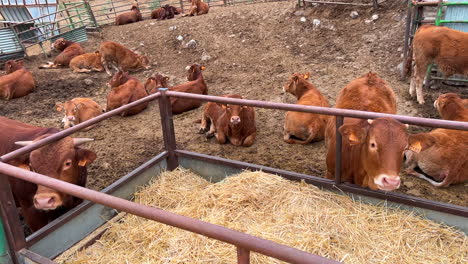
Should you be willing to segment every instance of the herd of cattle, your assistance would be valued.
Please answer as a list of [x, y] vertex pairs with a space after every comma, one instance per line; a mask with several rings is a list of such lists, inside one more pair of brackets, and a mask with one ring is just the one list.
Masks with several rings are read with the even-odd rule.
[[[468, 181], [468, 132], [445, 129], [436, 129], [428, 133], [410, 134], [407, 130], [408, 126], [392, 118], [379, 118], [372, 120], [346, 118], [339, 130], [343, 137], [342, 160], [342, 178], [346, 181], [376, 190], [393, 191], [401, 185], [400, 170], [404, 161], [407, 173], [426, 180], [435, 186], [443, 187]], [[111, 89], [107, 96], [107, 105], [104, 109], [90, 98], [75, 98], [64, 103], [56, 103], [56, 110], [64, 112], [63, 125], [67, 128], [157, 92], [158, 88], [167, 87], [172, 91], [208, 95], [208, 88], [203, 77], [204, 66], [196, 64], [187, 67], [187, 82], [174, 86], [169, 86], [169, 77], [156, 73], [143, 82], [127, 73], [150, 68], [148, 57], [137, 54], [119, 43], [110, 41], [102, 42], [98, 51], [86, 54], [80, 44], [58, 38], [51, 47], [62, 52], [53, 61], [39, 68], [71, 67], [74, 72], [106, 71], [112, 77], [108, 84]], [[86, 166], [97, 158], [93, 151], [78, 147], [91, 139], [67, 137], [7, 162], [13, 165], [85, 187], [87, 177]], [[214, 136], [219, 144], [229, 142], [234, 145], [247, 147], [254, 144], [257, 133], [254, 107], [214, 103], [210, 102], [204, 106], [199, 133], [204, 133], [209, 138]], [[9, 179], [15, 199], [28, 225], [34, 232], [82, 201], [57, 191], [10, 177]], [[350, 109], [392, 114], [397, 114], [396, 97], [393, 90], [376, 73], [371, 72], [353, 80], [340, 91], [336, 99], [336, 108]], [[326, 177], [333, 178], [335, 171], [335, 117], [317, 114], [293, 112], [286, 112], [284, 126], [284, 141], [288, 143], [304, 144], [325, 140], [328, 151], [326, 159], [327, 170]], [[0, 116], [0, 156], [57, 132], [58, 128], [42, 128]], [[5, 63], [6, 75], [0, 77], [0, 94], [8, 100], [25, 96], [35, 89], [34, 76], [27, 70], [21, 61], [9, 61]], [[309, 74], [291, 74], [283, 90], [297, 97], [297, 104], [324, 107], [330, 107], [329, 102], [309, 80]], [[461, 99], [458, 94], [450, 93], [439, 96], [434, 105], [443, 119], [468, 122], [468, 99]], [[448, 58], [449, 55], [460, 56], [455, 53], [446, 54], [440, 50], [431, 54], [423, 61], [444, 61], [450, 65], [441, 68], [459, 73], [468, 63], [455, 63], [460, 57]], [[171, 98], [172, 114], [179, 114], [200, 107], [201, 101], [187, 99]], [[144, 110], [148, 103], [144, 103], [123, 112], [122, 116], [136, 115]], [[431, 26], [423, 26], [417, 34], [426, 34], [426, 30], [431, 30]], [[417, 58], [425, 55], [414, 46], [414, 53]], [[223, 96], [233, 98], [244, 98], [236, 93]], [[433, 30], [434, 34], [449, 29]], [[435, 45], [430, 40], [426, 45]], [[424, 43], [416, 42], [425, 48]], [[441, 46], [439, 38], [436, 43]]]

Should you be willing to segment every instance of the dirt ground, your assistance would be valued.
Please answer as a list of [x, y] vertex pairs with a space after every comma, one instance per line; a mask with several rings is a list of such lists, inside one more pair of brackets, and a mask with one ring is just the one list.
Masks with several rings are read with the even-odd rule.
[[[399, 73], [396, 68], [399, 63], [403, 40], [406, 9], [405, 1], [386, 1], [376, 13], [370, 8], [347, 8], [332, 6], [311, 6], [304, 9], [296, 9], [296, 1], [287, 1], [213, 8], [208, 15], [162, 21], [147, 20], [134, 24], [116, 27], [105, 27], [102, 32], [103, 39], [117, 41], [148, 55], [153, 65], [153, 69], [135, 74], [142, 82], [155, 71], [170, 76], [172, 86], [186, 81], [185, 66], [194, 63], [203, 63], [207, 68], [204, 75], [211, 96], [237, 92], [249, 99], [294, 103], [296, 98], [282, 92], [282, 86], [292, 72], [311, 72], [311, 80], [333, 104], [338, 91], [350, 81], [370, 71], [375, 71], [393, 88], [398, 96], [398, 113], [404, 115], [439, 118], [432, 104], [440, 93], [457, 92], [466, 98], [468, 94], [467, 88], [447, 87], [425, 91], [426, 104], [421, 106], [408, 95], [409, 83], [399, 81]], [[174, 117], [175, 128], [178, 148], [319, 176], [324, 176], [326, 150], [323, 142], [306, 145], [290, 145], [282, 141], [284, 112], [257, 108], [257, 138], [253, 147], [245, 148], [218, 144], [197, 134], [202, 108]], [[86, 146], [97, 152], [98, 158], [89, 168], [89, 187], [98, 190], [103, 188], [137, 167], [163, 150], [158, 104], [153, 102], [143, 113], [132, 117], [113, 117], [91, 130], [76, 135], [96, 138]], [[108, 90], [105, 84], [109, 78], [105, 73], [83, 74], [74, 74], [68, 69], [38, 70], [37, 66], [46, 60], [42, 54], [28, 58], [26, 65], [33, 73], [39, 85], [35, 92], [23, 98], [1, 102], [0, 115], [41, 126], [59, 126], [62, 114], [54, 110], [54, 104], [77, 97], [90, 97], [105, 107]], [[420, 197], [467, 206], [468, 196], [467, 183], [439, 190], [424, 181], [402, 174], [404, 184], [398, 191]], [[96, 50], [101, 40], [98, 33], [82, 44], [89, 53]], [[197, 43], [196, 49], [185, 48], [185, 43], [193, 38]], [[380, 18], [376, 22], [365, 23], [374, 14], [378, 14]], [[359, 18], [351, 19], [349, 15], [352, 10], [359, 11]], [[297, 10], [304, 11], [305, 22], [301, 22], [302, 15], [295, 16]], [[412, 127], [411, 131], [427, 131], [427, 128]], [[320, 26], [314, 26], [314, 19], [320, 20]], [[176, 39], [179, 35], [183, 37], [183, 42]]]

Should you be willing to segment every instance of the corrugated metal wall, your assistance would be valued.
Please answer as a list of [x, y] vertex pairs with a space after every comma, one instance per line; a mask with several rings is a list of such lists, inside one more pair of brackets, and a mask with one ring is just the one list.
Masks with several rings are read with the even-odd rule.
[[[462, 21], [468, 21], [468, 6], [466, 5], [462, 5], [458, 6], [448, 6], [446, 7], [444, 20]], [[444, 26], [457, 30], [465, 32], [468, 32], [468, 23], [445, 23]], [[447, 0], [447, 2], [460, 3], [468, 3], [468, 0]]]
[[24, 52], [21, 46], [15, 36], [14, 32], [9, 28], [0, 28], [0, 61], [7, 61], [5, 60], [20, 58], [24, 57]]

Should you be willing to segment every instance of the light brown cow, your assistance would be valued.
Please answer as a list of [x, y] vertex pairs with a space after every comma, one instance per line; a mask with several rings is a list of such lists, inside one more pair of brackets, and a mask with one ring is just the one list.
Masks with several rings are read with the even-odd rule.
[[444, 74], [444, 79], [456, 74], [468, 75], [468, 33], [463, 32], [444, 27], [429, 25], [423, 25], [416, 32], [413, 42], [413, 48], [414, 68], [409, 91], [410, 95], [414, 97], [415, 91], [417, 96], [417, 101], [421, 104], [425, 103], [422, 91], [423, 87], [423, 83], [428, 67], [432, 62], [436, 63], [440, 71]]
[[115, 21], [115, 25], [123, 25], [132, 23], [140, 21], [143, 21], [142, 15], [137, 5], [138, 4], [133, 4], [130, 10], [130, 11], [125, 12], [117, 16]]
[[108, 67], [113, 67], [117, 71], [137, 71], [141, 69], [150, 69], [148, 58], [146, 56], [138, 55], [122, 45], [116, 42], [106, 41], [101, 43], [99, 51], [101, 55], [101, 60], [104, 67], [108, 75], [113, 75]]
[[[405, 152], [406, 158], [407, 173], [427, 181], [437, 187], [446, 187], [452, 184], [462, 183], [468, 181], [468, 131], [462, 131], [439, 128], [427, 133], [414, 134], [410, 138], [410, 150]], [[442, 118], [448, 120], [468, 122], [468, 110], [464, 105], [462, 100], [457, 94], [451, 93], [441, 95], [435, 102], [434, 105], [438, 110]]]
[[145, 88], [148, 94], [153, 94], [157, 92], [159, 88], [168, 88], [169, 86], [168, 82], [170, 78], [168, 76], [164, 76], [156, 73], [147, 80], [145, 84]]
[[10, 60], [5, 63], [5, 68], [7, 75], [0, 77], [0, 96], [4, 97], [7, 100], [18, 98], [25, 96], [32, 92], [35, 87], [35, 81], [33, 76], [23, 65], [23, 61], [16, 61]]
[[[107, 104], [106, 111], [110, 111], [124, 105], [131, 103], [140, 99], [148, 95], [145, 89], [143, 84], [137, 79], [129, 75], [125, 72], [117, 72], [113, 77], [108, 84], [112, 89], [107, 96]], [[137, 114], [143, 111], [147, 107], [148, 103], [144, 103], [137, 106], [133, 107], [128, 110], [121, 113], [121, 116], [128, 116]]]
[[[407, 126], [391, 118], [380, 118], [373, 120], [367, 120], [352, 118], [345, 118], [344, 123], [339, 129], [343, 137], [341, 178], [345, 181], [374, 189], [389, 191], [399, 188], [400, 184], [399, 172], [403, 159], [403, 153], [408, 143]], [[396, 99], [393, 90], [381, 79], [374, 73], [369, 73], [354, 80], [341, 90], [336, 101], [336, 108], [341, 108], [392, 114], [396, 114]], [[335, 171], [335, 117], [329, 119], [325, 136], [328, 149], [327, 158], [327, 178], [333, 178]]]
[[[186, 68], [188, 71], [188, 82], [170, 88], [171, 91], [183, 92], [186, 93], [202, 94], [206, 95], [208, 92], [207, 86], [205, 82], [203, 77], [202, 72], [205, 68], [205, 66], [194, 64]], [[170, 99], [173, 114], [178, 114], [200, 107], [202, 102], [197, 100], [183, 99], [172, 97]]]
[[49, 62], [46, 64], [39, 66], [40, 69], [51, 68], [57, 68], [61, 66], [69, 66], [70, 62], [73, 58], [77, 56], [85, 53], [84, 50], [79, 43], [76, 43], [72, 41], [67, 40], [63, 38], [59, 38], [51, 46], [52, 50], [58, 50], [62, 52], [55, 58], [54, 62]]
[[[57, 111], [64, 112], [65, 115], [62, 120], [62, 124], [65, 129], [81, 123], [100, 115], [105, 111], [101, 106], [91, 99], [87, 98], [75, 98], [73, 99], [62, 104], [62, 103], [57, 102], [55, 106]], [[91, 129], [94, 126], [90, 126], [83, 130], [84, 131]]]
[[73, 72], [80, 73], [88, 73], [94, 71], [100, 72], [104, 71], [101, 60], [101, 56], [99, 52], [100, 51], [97, 51], [93, 53], [87, 53], [80, 55], [76, 57], [71, 60], [69, 65]]
[[201, 0], [191, 0], [191, 6], [188, 14], [186, 15], [191, 16], [207, 14], [209, 11], [209, 5]]
[[[202, 121], [199, 133], [203, 133], [207, 131], [206, 136], [209, 137], [215, 136], [219, 144], [223, 144], [228, 141], [235, 146], [243, 146], [248, 147], [252, 145], [256, 137], [255, 111], [253, 107], [227, 104], [228, 105], [208, 102], [205, 107], [202, 116]], [[233, 95], [226, 95], [222, 97], [243, 99], [242, 96], [235, 94]]]
[[[288, 143], [307, 144], [313, 141], [320, 141], [324, 139], [325, 129], [329, 117], [325, 115], [287, 111], [285, 115], [284, 134], [284, 141]], [[308, 81], [310, 74], [298, 74], [296, 73], [291, 76], [283, 88], [283, 90], [296, 96], [298, 100], [296, 104], [303, 105], [329, 107], [329, 104], [327, 100], [313, 84]]]

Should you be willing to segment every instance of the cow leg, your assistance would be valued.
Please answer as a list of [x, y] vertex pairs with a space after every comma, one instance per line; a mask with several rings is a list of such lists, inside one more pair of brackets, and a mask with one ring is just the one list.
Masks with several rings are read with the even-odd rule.
[[199, 131], [199, 134], [202, 134], [206, 131], [210, 121], [208, 118], [207, 119], [204, 113], [202, 113], [201, 123]]
[[247, 147], [251, 146], [253, 144], [256, 137], [256, 132], [253, 133], [246, 138], [243, 143], [242, 146]]
[[214, 134], [219, 144], [225, 144], [226, 142], [226, 135], [222, 132], [219, 131]]
[[104, 55], [101, 59], [102, 64], [106, 72], [109, 76], [112, 76], [112, 73], [110, 71], [108, 62], [104, 59]]
[[89, 73], [93, 70], [87, 69], [83, 69], [85, 68], [81, 69], [75, 69], [74, 72], [79, 73]]

